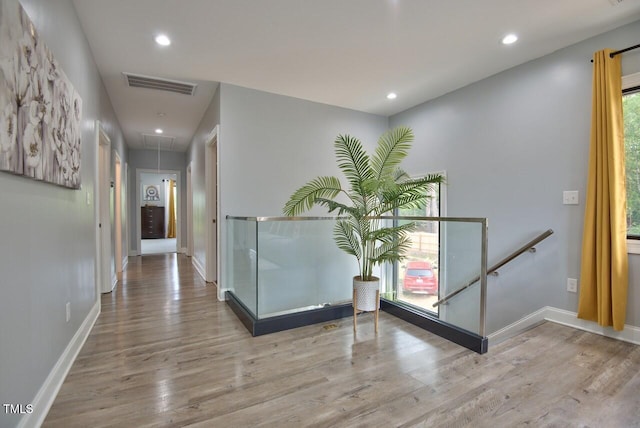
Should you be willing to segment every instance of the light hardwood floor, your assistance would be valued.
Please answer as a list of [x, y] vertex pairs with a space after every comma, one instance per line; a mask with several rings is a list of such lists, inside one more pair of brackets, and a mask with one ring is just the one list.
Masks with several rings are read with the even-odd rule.
[[226, 305], [216, 300], [215, 287], [204, 283], [184, 255], [172, 254], [131, 258], [122, 281], [113, 293], [102, 296], [102, 313], [62, 387], [45, 422], [45, 427], [139, 427], [154, 426], [235, 427], [258, 426], [289, 427], [444, 427], [448, 426], [501, 427], [524, 426], [627, 427], [640, 426], [640, 347], [550, 323], [546, 323], [489, 349], [486, 355], [478, 355], [382, 312], [379, 321], [379, 333], [374, 335], [371, 313], [359, 317], [357, 337], [353, 335], [351, 318], [252, 338]]

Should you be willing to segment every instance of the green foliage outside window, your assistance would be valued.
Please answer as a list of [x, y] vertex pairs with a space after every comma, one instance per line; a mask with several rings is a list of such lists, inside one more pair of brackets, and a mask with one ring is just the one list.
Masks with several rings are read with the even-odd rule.
[[628, 236], [636, 238], [640, 238], [640, 92], [623, 95], [624, 126], [625, 130], [625, 148], [627, 203], [627, 216]]

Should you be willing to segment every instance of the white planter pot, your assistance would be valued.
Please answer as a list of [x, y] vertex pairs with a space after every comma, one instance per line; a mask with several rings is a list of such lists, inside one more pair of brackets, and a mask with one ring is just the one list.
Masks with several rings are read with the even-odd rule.
[[355, 291], [355, 300], [353, 303], [354, 308], [359, 311], [374, 311], [379, 308], [379, 301], [377, 292], [380, 287], [380, 280], [376, 277], [371, 281], [362, 281], [359, 276], [353, 277], [353, 288]]

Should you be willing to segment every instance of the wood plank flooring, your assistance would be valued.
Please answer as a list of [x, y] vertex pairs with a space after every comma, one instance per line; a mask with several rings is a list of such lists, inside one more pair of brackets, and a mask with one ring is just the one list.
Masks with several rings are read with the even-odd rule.
[[375, 336], [371, 313], [359, 317], [357, 336], [352, 333], [352, 318], [252, 338], [224, 302], [217, 302], [215, 286], [205, 284], [184, 255], [171, 254], [131, 258], [124, 277], [112, 294], [102, 296], [102, 313], [64, 383], [43, 426], [48, 427], [432, 427], [505, 427], [522, 426], [629, 427], [640, 426], [640, 347], [548, 322], [489, 349], [486, 355], [478, 355], [382, 312], [379, 321], [379, 333]]

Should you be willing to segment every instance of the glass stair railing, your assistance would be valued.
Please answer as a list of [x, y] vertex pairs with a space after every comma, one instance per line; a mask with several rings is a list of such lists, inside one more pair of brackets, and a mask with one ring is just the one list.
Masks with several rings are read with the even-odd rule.
[[[356, 259], [338, 249], [333, 239], [334, 217], [236, 217], [228, 216], [226, 220], [227, 234], [227, 262], [223, 272], [224, 285], [228, 292], [228, 302], [253, 335], [258, 335], [328, 320], [351, 316], [352, 280], [358, 269]], [[403, 263], [381, 267], [375, 275], [381, 278], [382, 309], [429, 329], [429, 322], [436, 322], [434, 332], [480, 352], [486, 351], [485, 325], [486, 303], [486, 270], [487, 232], [486, 219], [413, 217], [380, 217], [387, 222], [416, 222], [417, 226], [411, 237], [415, 242]], [[480, 286], [461, 294], [454, 304], [447, 305], [434, 312], [431, 304], [456, 289], [468, 279], [476, 276], [480, 272]], [[452, 332], [465, 338], [462, 342], [450, 337]], [[410, 279], [412, 273], [419, 273]]]

